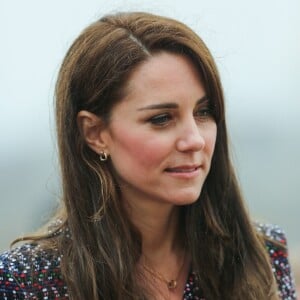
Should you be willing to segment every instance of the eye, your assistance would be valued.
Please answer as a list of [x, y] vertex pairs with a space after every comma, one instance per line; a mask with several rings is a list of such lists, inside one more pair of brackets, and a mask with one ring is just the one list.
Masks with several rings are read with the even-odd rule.
[[208, 107], [204, 108], [197, 109], [194, 115], [199, 118], [209, 118], [213, 117], [213, 113], [212, 109], [211, 109]]
[[161, 114], [151, 117], [148, 121], [152, 124], [158, 126], [163, 126], [168, 125], [171, 120], [172, 120], [172, 116], [170, 114], [164, 113], [165, 114]]

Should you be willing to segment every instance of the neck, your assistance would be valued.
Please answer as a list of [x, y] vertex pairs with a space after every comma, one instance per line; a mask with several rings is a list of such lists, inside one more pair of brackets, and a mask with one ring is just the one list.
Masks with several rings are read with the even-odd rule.
[[179, 216], [180, 208], [170, 204], [153, 202], [147, 203], [141, 200], [140, 202], [128, 205], [128, 209], [129, 215], [133, 223], [138, 229], [142, 236], [142, 253], [154, 263], [157, 261], [161, 262], [163, 258], [171, 253], [180, 252], [179, 237], [180, 239], [179, 222]]
[[128, 213], [132, 222], [142, 235], [142, 254], [138, 263], [137, 268], [142, 277], [145, 284], [145, 288], [160, 299], [166, 297], [165, 299], [178, 299], [182, 299], [182, 292], [186, 283], [186, 279], [188, 275], [189, 265], [189, 259], [186, 249], [182, 247], [181, 240], [181, 232], [182, 224], [180, 224], [180, 207], [165, 203], [161, 203], [153, 201], [137, 201], [128, 203]]

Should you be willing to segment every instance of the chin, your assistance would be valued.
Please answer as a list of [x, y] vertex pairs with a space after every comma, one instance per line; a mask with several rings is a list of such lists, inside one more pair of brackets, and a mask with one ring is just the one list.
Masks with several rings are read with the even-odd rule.
[[172, 200], [172, 204], [173, 203], [176, 205], [189, 205], [195, 203], [199, 198], [200, 194], [199, 192], [197, 193], [193, 193], [182, 195], [180, 198], [180, 195], [177, 195], [175, 199]]

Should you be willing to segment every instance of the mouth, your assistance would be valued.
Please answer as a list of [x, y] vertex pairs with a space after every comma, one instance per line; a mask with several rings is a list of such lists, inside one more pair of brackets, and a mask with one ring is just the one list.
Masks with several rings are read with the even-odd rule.
[[171, 168], [166, 168], [165, 171], [169, 173], [192, 173], [196, 171], [200, 168], [200, 165], [195, 165], [191, 166], [179, 166]]
[[177, 166], [165, 169], [166, 174], [167, 174], [170, 176], [179, 180], [189, 180], [197, 178], [201, 174], [200, 170], [202, 166], [200, 165], [183, 165], [181, 166]]

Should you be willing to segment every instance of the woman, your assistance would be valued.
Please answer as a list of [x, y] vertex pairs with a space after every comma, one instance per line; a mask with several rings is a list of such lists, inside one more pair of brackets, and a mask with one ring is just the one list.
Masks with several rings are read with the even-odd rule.
[[61, 209], [46, 233], [25, 238], [32, 241], [1, 256], [0, 270], [0, 294], [3, 299], [239, 299], [296, 299], [287, 259], [284, 236], [278, 228], [252, 224], [246, 212], [229, 158], [222, 87], [213, 58], [204, 43], [191, 29], [174, 20], [145, 13], [123, 13], [104, 17], [84, 30], [70, 48], [61, 67], [56, 88], [56, 117], [63, 192]]

